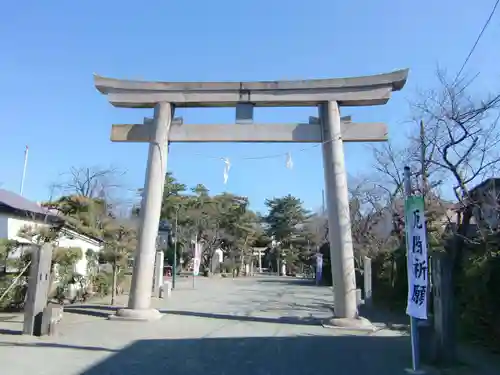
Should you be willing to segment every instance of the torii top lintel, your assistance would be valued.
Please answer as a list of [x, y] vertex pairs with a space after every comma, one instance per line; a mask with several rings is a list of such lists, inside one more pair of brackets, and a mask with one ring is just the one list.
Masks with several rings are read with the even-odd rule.
[[251, 103], [257, 106], [313, 106], [326, 101], [336, 101], [343, 106], [362, 106], [379, 105], [387, 103], [393, 91], [398, 91], [402, 89], [406, 82], [409, 70], [405, 69], [389, 73], [367, 76], [329, 79], [296, 80], [288, 81], [234, 82], [155, 82], [113, 79], [94, 75], [95, 86], [103, 94], [107, 95], [111, 104], [117, 107], [140, 108], [151, 108], [160, 102], [169, 102], [178, 107], [229, 107], [234, 106], [238, 103]]

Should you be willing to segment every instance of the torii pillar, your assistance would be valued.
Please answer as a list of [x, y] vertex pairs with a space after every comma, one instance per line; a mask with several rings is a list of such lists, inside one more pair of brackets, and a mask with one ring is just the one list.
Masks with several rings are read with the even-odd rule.
[[319, 112], [323, 133], [323, 140], [322, 147], [328, 220], [332, 279], [335, 296], [334, 305], [335, 316], [352, 319], [357, 318], [356, 284], [350, 215], [347, 176], [345, 168], [343, 143], [341, 131], [340, 111], [337, 102], [329, 102], [319, 105]]
[[[100, 92], [108, 96], [110, 103], [117, 107], [138, 108], [155, 108], [154, 119], [146, 118], [143, 124], [128, 124], [112, 125], [111, 140], [117, 142], [149, 142], [149, 152], [144, 193], [141, 205], [141, 215], [138, 244], [128, 307], [118, 311], [116, 317], [137, 320], [154, 320], [162, 315], [150, 306], [154, 268], [155, 244], [159, 223], [167, 154], [167, 142], [322, 142], [328, 216], [330, 248], [334, 293], [334, 308], [335, 318], [329, 323], [352, 328], [360, 326], [357, 309], [353, 250], [343, 147], [343, 142], [375, 142], [387, 140], [387, 127], [380, 123], [352, 123], [349, 117], [340, 118], [339, 106], [360, 106], [387, 104], [392, 92], [402, 89], [406, 82], [408, 70], [401, 70], [390, 73], [370, 76], [334, 79], [295, 81], [249, 82], [148, 82], [120, 80], [95, 76], [95, 85]], [[253, 106], [318, 106], [320, 120], [307, 123], [277, 124], [253, 124]], [[186, 125], [173, 120], [173, 107], [222, 107], [236, 107], [237, 120], [235, 125]]]

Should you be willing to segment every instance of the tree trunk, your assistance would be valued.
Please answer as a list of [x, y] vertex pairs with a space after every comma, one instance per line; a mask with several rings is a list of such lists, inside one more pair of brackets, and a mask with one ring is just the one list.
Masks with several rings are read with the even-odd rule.
[[[451, 273], [449, 283], [449, 289], [446, 294], [448, 302], [447, 316], [443, 318], [452, 323], [447, 332], [447, 341], [455, 344], [458, 333], [460, 312], [462, 302], [460, 292], [461, 292], [464, 273], [464, 261], [463, 261], [465, 249], [467, 245], [465, 239], [468, 235], [472, 213], [471, 209], [467, 208], [458, 221], [457, 226], [457, 233], [452, 240], [450, 256], [451, 262]], [[452, 358], [453, 357], [457, 347], [448, 349]]]
[[231, 254], [232, 271], [232, 277], [234, 278], [236, 275], [236, 268], [237, 268], [236, 266], [234, 253]]
[[463, 269], [463, 259], [464, 249], [466, 245], [465, 237], [466, 239], [469, 235], [470, 223], [472, 216], [472, 210], [468, 207], [459, 219], [462, 222], [457, 223], [457, 227], [458, 237], [456, 234], [453, 241], [451, 257], [452, 261], [452, 267], [453, 286], [459, 287], [458, 283], [457, 283], [462, 275]]
[[114, 305], [115, 303], [116, 292], [117, 286], [117, 276], [118, 266], [117, 268], [114, 264], [112, 272], [112, 282], [111, 301], [111, 305]]
[[396, 287], [395, 286], [395, 282], [397, 271], [397, 263], [395, 258], [394, 255], [391, 255], [391, 262], [390, 279], [390, 283], [392, 288]]
[[56, 293], [57, 289], [56, 279], [57, 273], [56, 264], [52, 264], [51, 267], [51, 271], [49, 277], [49, 281], [48, 294], [49, 298], [53, 297]]

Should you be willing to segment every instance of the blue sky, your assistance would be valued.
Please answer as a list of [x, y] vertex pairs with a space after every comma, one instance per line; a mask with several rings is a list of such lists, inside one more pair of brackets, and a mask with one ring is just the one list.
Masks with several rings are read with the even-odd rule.
[[[147, 154], [146, 144], [114, 144], [109, 141], [111, 123], [139, 122], [153, 110], [114, 109], [93, 86], [92, 73], [119, 78], [176, 81], [229, 80], [264, 80], [326, 78], [374, 74], [407, 67], [411, 69], [408, 84], [402, 92], [395, 93], [388, 105], [368, 108], [344, 108], [343, 115], [351, 114], [356, 121], [380, 121], [389, 124], [391, 138], [400, 143], [411, 130], [406, 121], [409, 115], [407, 101], [413, 97], [417, 88], [432, 87], [437, 64], [454, 73], [459, 69], [491, 9], [494, 0], [465, 1], [461, 0], [379, 1], [285, 0], [241, 2], [224, 0], [200, 1], [116, 0], [2, 2], [0, 10], [0, 181], [2, 188], [19, 191], [25, 144], [30, 146], [30, 154], [24, 193], [30, 200], [48, 199], [50, 184], [59, 180], [59, 174], [74, 166], [115, 166], [128, 171], [123, 182], [129, 188], [142, 187]], [[300, 153], [303, 144], [173, 144], [169, 155], [168, 168], [181, 181], [189, 185], [203, 183], [214, 193], [226, 190], [249, 196], [254, 207], [261, 210], [265, 198], [291, 193], [300, 197], [308, 208], [320, 207], [323, 184], [322, 158], [319, 146]], [[482, 73], [474, 83], [479, 90], [493, 89], [500, 72], [499, 60], [500, 14], [496, 14], [465, 71]], [[282, 122], [305, 121], [316, 112], [314, 108], [256, 109], [255, 121]], [[368, 145], [350, 143], [346, 148], [346, 164], [350, 175], [369, 173], [372, 161]], [[179, 110], [186, 123], [229, 123], [235, 118], [231, 109]], [[256, 161], [240, 160], [244, 157], [269, 155], [292, 152], [294, 169], [285, 169], [285, 157]], [[206, 156], [230, 158], [232, 166], [227, 187], [223, 183], [223, 162]]]

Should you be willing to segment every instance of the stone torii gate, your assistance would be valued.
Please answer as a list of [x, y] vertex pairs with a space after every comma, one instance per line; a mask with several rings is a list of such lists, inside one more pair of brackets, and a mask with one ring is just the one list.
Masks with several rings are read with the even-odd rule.
[[[311, 80], [254, 82], [150, 82], [123, 80], [94, 76], [95, 86], [115, 107], [136, 108], [154, 108], [154, 119], [146, 118], [143, 124], [121, 124], [112, 126], [111, 140], [115, 142], [149, 142], [149, 151], [145, 182], [140, 214], [140, 228], [128, 307], [118, 311], [116, 317], [137, 320], [151, 320], [159, 318], [161, 314], [150, 307], [155, 255], [155, 241], [157, 235], [166, 169], [169, 142], [322, 142], [332, 272], [334, 288], [334, 310], [336, 318], [347, 323], [357, 318], [356, 287], [346, 173], [344, 163], [343, 142], [374, 142], [387, 140], [387, 127], [381, 123], [352, 123], [349, 117], [340, 117], [339, 106], [362, 106], [381, 105], [387, 103], [393, 91], [401, 90], [407, 81], [408, 69], [378, 75], [347, 78]], [[253, 106], [279, 107], [314, 106], [319, 107], [319, 119], [313, 118], [307, 123], [283, 124], [253, 124]], [[173, 117], [176, 107], [236, 107], [236, 125], [208, 125], [184, 124]]]

